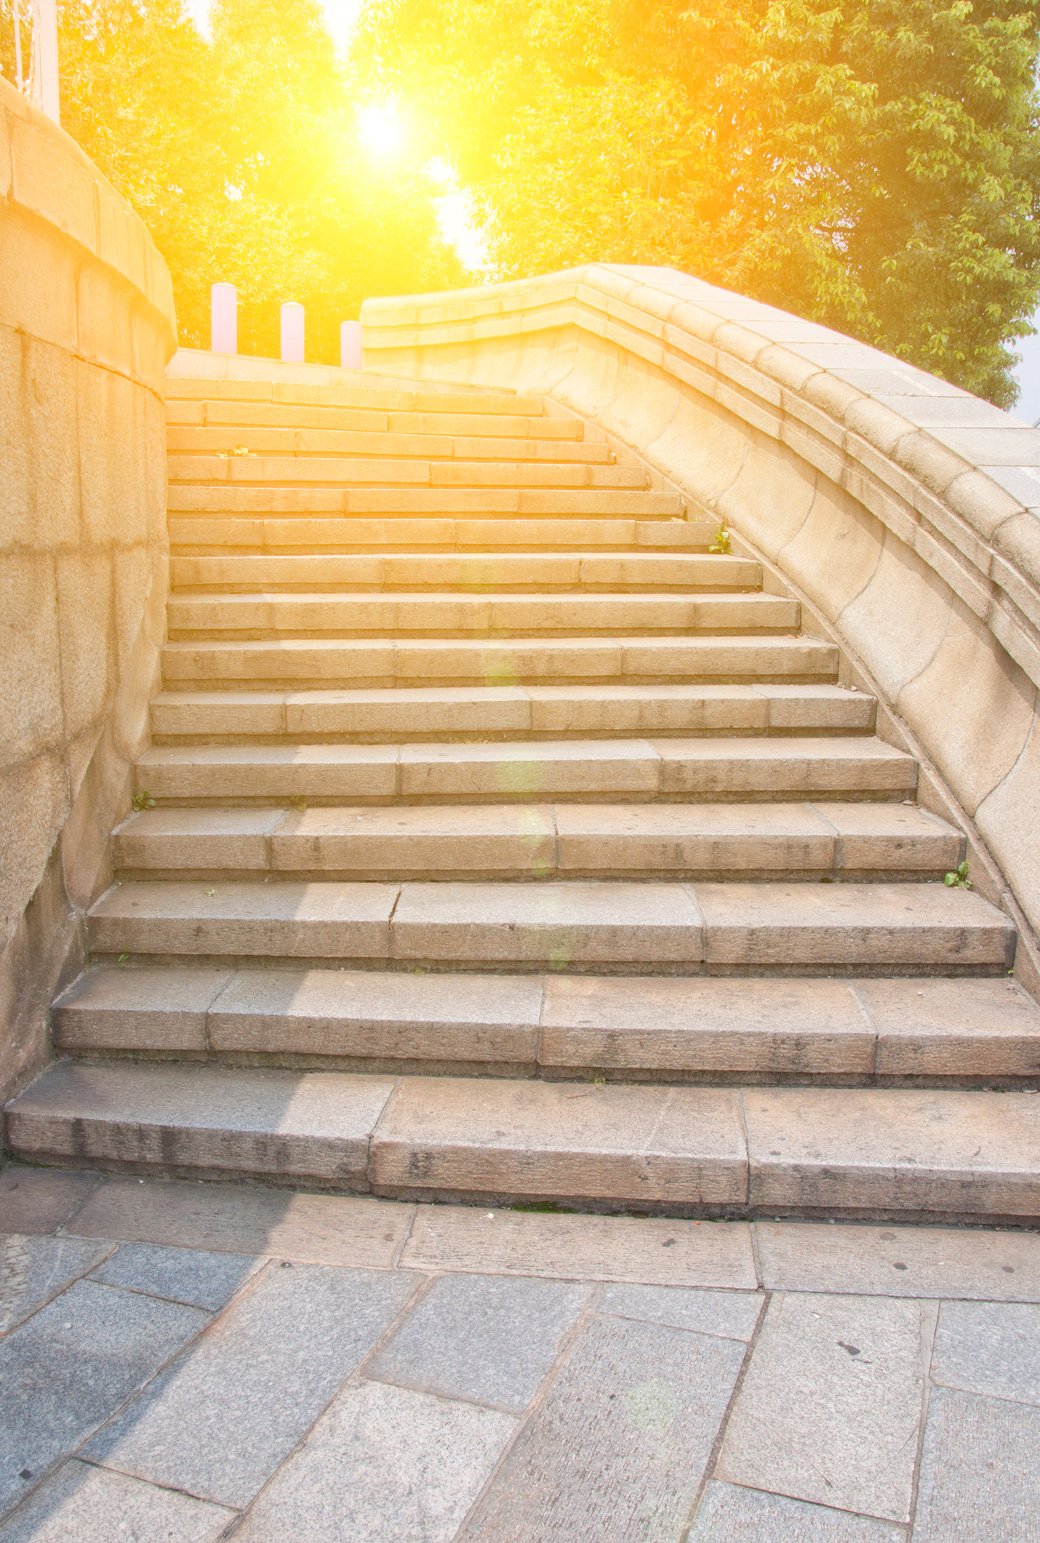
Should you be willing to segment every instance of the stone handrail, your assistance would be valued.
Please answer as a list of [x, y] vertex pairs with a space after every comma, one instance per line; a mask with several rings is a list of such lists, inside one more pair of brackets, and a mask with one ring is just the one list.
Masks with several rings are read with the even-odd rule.
[[1040, 433], [944, 381], [819, 325], [667, 269], [595, 265], [535, 279], [446, 294], [368, 301], [362, 311], [367, 369], [545, 392], [631, 446], [696, 504], [724, 520], [802, 596], [885, 707], [884, 727], [923, 757], [923, 801], [958, 813], [973, 836], [973, 872], [982, 888], [1009, 905], [1029, 934], [1040, 928], [1040, 486]]
[[164, 633], [166, 583], [164, 367], [176, 344], [170, 273], [139, 219], [72, 140], [7, 83], [0, 81], [0, 801], [0, 1100], [47, 1059], [47, 1010], [56, 985], [79, 966], [85, 909], [106, 880], [111, 825], [129, 805], [132, 761], [146, 738], [148, 704]]

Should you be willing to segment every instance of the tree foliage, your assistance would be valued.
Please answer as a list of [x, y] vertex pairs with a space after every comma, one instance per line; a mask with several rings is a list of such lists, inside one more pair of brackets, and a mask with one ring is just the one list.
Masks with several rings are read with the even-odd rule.
[[[338, 323], [355, 315], [366, 295], [439, 288], [465, 282], [465, 274], [439, 232], [432, 185], [421, 164], [382, 166], [360, 154], [356, 113], [366, 97], [349, 61], [337, 57], [317, 0], [214, 0], [209, 41], [202, 37], [178, 0], [59, 0], [62, 124], [141, 214], [172, 271], [181, 343], [207, 343], [210, 284], [221, 279], [237, 284], [240, 302], [240, 347], [245, 351], [278, 353], [278, 304], [291, 298], [305, 304], [309, 357], [338, 358]], [[12, 76], [10, 0], [0, 0], [0, 67]]]
[[358, 62], [417, 104], [480, 201], [497, 270], [509, 277], [595, 260], [672, 265], [851, 333], [1006, 406], [1014, 401], [1013, 349], [1040, 295], [1040, 146], [1036, 81], [1040, 0], [655, 0], [526, 0], [378, 0], [367, 9]]

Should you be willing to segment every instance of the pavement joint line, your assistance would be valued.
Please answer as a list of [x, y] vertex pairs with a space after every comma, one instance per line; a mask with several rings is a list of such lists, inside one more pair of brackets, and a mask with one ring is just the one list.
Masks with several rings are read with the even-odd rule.
[[935, 1341], [941, 1304], [941, 1298], [923, 1299], [922, 1310], [930, 1301], [931, 1309], [925, 1321], [926, 1344], [922, 1345], [922, 1382], [915, 1450], [911, 1474], [911, 1485], [908, 1505], [909, 1515], [907, 1526], [911, 1527], [916, 1516], [923, 1455], [924, 1438], [933, 1388], [932, 1371], [934, 1363]]

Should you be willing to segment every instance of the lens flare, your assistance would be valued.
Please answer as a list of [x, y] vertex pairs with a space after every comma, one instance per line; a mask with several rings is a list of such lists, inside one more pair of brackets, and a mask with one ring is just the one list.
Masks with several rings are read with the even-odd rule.
[[399, 156], [404, 150], [407, 137], [405, 126], [396, 103], [390, 99], [383, 102], [367, 104], [358, 114], [358, 135], [363, 148], [375, 157], [389, 159]]

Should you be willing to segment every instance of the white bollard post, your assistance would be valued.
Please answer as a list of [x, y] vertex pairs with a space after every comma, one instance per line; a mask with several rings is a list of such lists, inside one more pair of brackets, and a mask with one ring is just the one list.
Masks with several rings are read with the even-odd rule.
[[32, 34], [32, 101], [57, 124], [60, 120], [59, 97], [58, 17], [56, 0], [32, 0], [31, 13], [33, 25]]
[[362, 327], [360, 321], [345, 321], [341, 323], [340, 334], [341, 368], [345, 370], [358, 371], [362, 370]]
[[304, 305], [294, 302], [286, 302], [281, 307], [281, 360], [285, 362], [304, 363]]
[[214, 283], [211, 288], [211, 351], [231, 355], [237, 354], [237, 292], [235, 286], [228, 282]]

